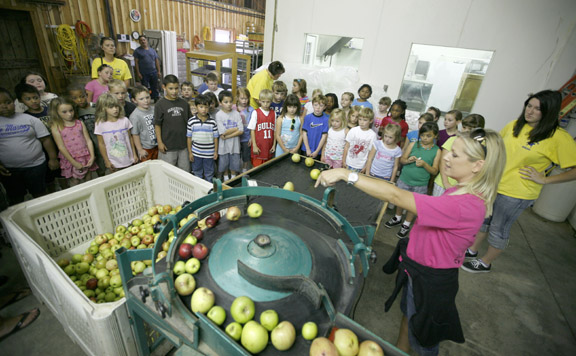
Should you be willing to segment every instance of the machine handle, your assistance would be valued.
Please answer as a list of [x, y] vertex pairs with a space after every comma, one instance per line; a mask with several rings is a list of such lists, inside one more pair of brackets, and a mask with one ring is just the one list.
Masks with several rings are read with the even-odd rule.
[[149, 291], [148, 289], [144, 289], [143, 286], [140, 286], [139, 289], [141, 299], [144, 304], [146, 303], [146, 299], [149, 295]]

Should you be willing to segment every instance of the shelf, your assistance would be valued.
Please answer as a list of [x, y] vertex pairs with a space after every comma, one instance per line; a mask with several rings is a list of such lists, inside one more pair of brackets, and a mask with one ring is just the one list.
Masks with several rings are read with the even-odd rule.
[[[191, 82], [193, 76], [205, 78], [208, 73], [212, 71], [218, 72], [220, 76], [220, 83], [222, 87], [231, 89], [234, 94], [239, 84], [245, 87], [250, 78], [250, 72], [246, 69], [251, 67], [251, 57], [246, 55], [240, 54], [233, 52], [223, 52], [208, 50], [192, 51], [186, 53], [187, 80]], [[195, 61], [199, 67], [191, 69], [191, 61]], [[230, 60], [232, 66], [223, 64], [225, 60]]]

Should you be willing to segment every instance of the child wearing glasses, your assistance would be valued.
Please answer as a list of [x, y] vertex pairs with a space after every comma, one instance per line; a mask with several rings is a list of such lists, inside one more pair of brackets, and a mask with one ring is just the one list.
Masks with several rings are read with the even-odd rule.
[[294, 93], [287, 96], [281, 112], [279, 116], [276, 120], [276, 128], [275, 133], [277, 145], [276, 148], [276, 158], [286, 152], [294, 153], [298, 152], [302, 143], [301, 126], [300, 116], [301, 106], [299, 98]]
[[[439, 148], [435, 143], [439, 130], [436, 123], [427, 122], [419, 129], [420, 140], [412, 143], [405, 149], [400, 161], [404, 165], [397, 183], [398, 188], [411, 192], [422, 194], [427, 194], [430, 177], [437, 174], [439, 163], [441, 156]], [[402, 223], [402, 213], [404, 209], [397, 205], [395, 215], [384, 225], [388, 228], [402, 224], [399, 232], [397, 233], [397, 237], [402, 239], [406, 237], [410, 230], [411, 224], [415, 217], [414, 213], [408, 211], [404, 222]]]
[[346, 142], [346, 137], [349, 131], [349, 130], [346, 126], [346, 122], [344, 112], [342, 109], [334, 109], [331, 114], [329, 120], [330, 127], [329, 129], [326, 143], [322, 153], [321, 161], [327, 163], [332, 168], [341, 168], [344, 150]]
[[[443, 164], [443, 160], [440, 161], [439, 172], [435, 179], [432, 194], [434, 196], [439, 196], [443, 194], [445, 190], [456, 185], [457, 182], [453, 179], [448, 177], [445, 172], [445, 168]], [[479, 114], [471, 114], [462, 119], [462, 133], [468, 133], [477, 128], [484, 128], [485, 124], [485, 120], [483, 116]], [[441, 147], [443, 157], [450, 151], [455, 140], [456, 136], [449, 138]], [[428, 114], [423, 114], [426, 115], [432, 115]]]

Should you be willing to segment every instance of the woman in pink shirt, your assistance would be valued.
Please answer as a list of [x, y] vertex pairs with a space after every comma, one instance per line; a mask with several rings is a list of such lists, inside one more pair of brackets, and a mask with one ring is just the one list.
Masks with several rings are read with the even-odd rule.
[[387, 201], [418, 215], [409, 239], [401, 239], [392, 258], [384, 267], [386, 274], [398, 270], [396, 290], [386, 304], [386, 312], [403, 286], [401, 308], [404, 314], [396, 347], [408, 352], [411, 348], [421, 355], [437, 355], [439, 351], [439, 342], [445, 340], [465, 342], [454, 300], [458, 289], [458, 270], [464, 261], [466, 249], [474, 242], [475, 236], [485, 217], [490, 216], [506, 160], [503, 141], [498, 133], [491, 130], [475, 129], [468, 135], [461, 135], [456, 139], [450, 152], [443, 157], [444, 171], [448, 176], [458, 181], [458, 185], [446, 191], [442, 196], [436, 197], [405, 191], [385, 182], [342, 169], [325, 170], [317, 180], [316, 185], [330, 186], [342, 180], [379, 199]]

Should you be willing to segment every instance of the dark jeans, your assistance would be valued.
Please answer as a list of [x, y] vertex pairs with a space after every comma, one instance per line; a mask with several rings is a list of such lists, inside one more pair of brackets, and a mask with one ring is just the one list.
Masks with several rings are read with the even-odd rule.
[[192, 171], [195, 176], [205, 180], [212, 183], [212, 179], [214, 175], [214, 158], [201, 158], [194, 155], [194, 160], [191, 164]]
[[7, 168], [11, 174], [10, 176], [0, 176], [0, 179], [5, 189], [9, 204], [12, 205], [22, 202], [27, 192], [28, 192], [35, 197], [38, 197], [46, 193], [46, 189], [45, 176], [48, 169], [46, 160], [45, 162], [35, 167], [17, 168]]
[[145, 74], [141, 73], [142, 75], [141, 84], [151, 90], [151, 98], [155, 101], [158, 99], [159, 95], [159, 88], [158, 83], [159, 85], [158, 73], [157, 71], [153, 71], [155, 72]]

